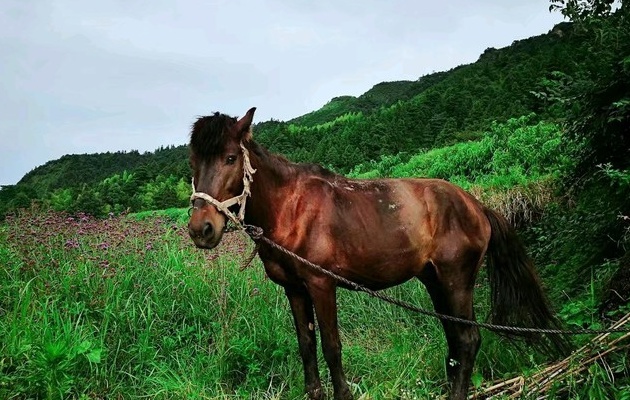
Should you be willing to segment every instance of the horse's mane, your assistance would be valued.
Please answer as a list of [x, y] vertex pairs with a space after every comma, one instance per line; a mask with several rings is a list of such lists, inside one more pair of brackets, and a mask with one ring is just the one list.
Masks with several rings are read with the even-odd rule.
[[[228, 139], [229, 128], [237, 122], [237, 118], [216, 112], [212, 115], [199, 117], [192, 126], [191, 132], [190, 149], [197, 156], [203, 158], [211, 157], [217, 155], [220, 150], [224, 148]], [[339, 175], [317, 164], [309, 163], [294, 163], [281, 155], [272, 153], [262, 146], [253, 140], [249, 138], [250, 147], [253, 152], [267, 162], [282, 170], [291, 170], [320, 177], [329, 180], [340, 177]]]
[[209, 157], [217, 154], [225, 145], [228, 139], [227, 133], [229, 128], [237, 122], [236, 118], [216, 112], [213, 115], [200, 117], [196, 120], [192, 127], [191, 133], [190, 148], [193, 153], [201, 157]]
[[325, 168], [318, 164], [310, 163], [296, 163], [289, 160], [285, 157], [283, 155], [272, 153], [267, 149], [253, 140], [250, 140], [251, 146], [251, 150], [259, 157], [265, 160], [266, 163], [273, 165], [277, 168], [284, 170], [291, 170], [328, 179], [337, 178], [341, 176]]

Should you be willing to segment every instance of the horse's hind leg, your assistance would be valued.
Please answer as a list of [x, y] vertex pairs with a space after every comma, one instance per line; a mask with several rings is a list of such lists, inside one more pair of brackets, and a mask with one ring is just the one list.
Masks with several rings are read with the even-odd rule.
[[[449, 399], [454, 400], [466, 399], [475, 360], [481, 341], [478, 327], [442, 320], [448, 347], [448, 355], [446, 361], [446, 369], [451, 388]], [[474, 321], [473, 298], [474, 277], [477, 269], [465, 271], [460, 268], [445, 269], [427, 279], [421, 279], [426, 286], [431, 297], [436, 311], [440, 313]]]

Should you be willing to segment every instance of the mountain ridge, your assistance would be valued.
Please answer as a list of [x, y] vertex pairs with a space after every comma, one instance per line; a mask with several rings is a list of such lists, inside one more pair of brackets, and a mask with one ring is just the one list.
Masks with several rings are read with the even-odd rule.
[[[498, 49], [489, 48], [481, 54], [476, 62], [422, 76], [414, 81], [379, 82], [360, 96], [336, 96], [319, 109], [286, 121], [265, 120], [254, 125], [254, 136], [271, 151], [281, 153], [296, 162], [316, 162], [342, 173], [350, 171], [354, 166], [389, 155], [414, 153], [419, 150], [476, 138], [496, 120], [501, 121], [536, 112], [543, 118], [555, 117], [530, 92], [540, 89], [540, 82], [558, 69], [565, 74], [574, 74], [583, 57], [587, 57], [568, 24], [555, 25], [548, 33], [516, 41], [509, 46]], [[127, 173], [134, 177], [133, 183], [142, 187], [157, 179], [187, 182], [189, 174], [186, 144], [140, 154], [136, 151], [67, 155], [35, 168], [24, 176], [16, 185], [5, 186], [0, 192], [0, 216], [19, 206], [25, 206], [31, 200], [48, 202], [55, 191], [66, 191], [66, 197], [79, 197], [79, 192], [108, 191], [106, 187], [97, 188], [106, 178]], [[179, 198], [182, 202], [174, 201], [173, 205], [181, 205], [185, 198], [183, 193], [176, 197], [171, 192], [167, 197], [173, 200]], [[142, 208], [157, 203], [149, 200]]]

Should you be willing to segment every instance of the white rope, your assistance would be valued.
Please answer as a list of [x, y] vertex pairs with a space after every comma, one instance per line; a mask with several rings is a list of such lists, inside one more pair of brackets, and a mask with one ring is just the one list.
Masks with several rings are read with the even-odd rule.
[[[193, 192], [190, 198], [191, 204], [197, 199], [202, 199], [208, 203], [211, 204], [230, 219], [235, 225], [242, 226], [244, 220], [246, 203], [247, 197], [251, 196], [250, 186], [253, 181], [253, 175], [256, 171], [251, 165], [249, 157], [249, 153], [242, 141], [240, 145], [243, 155], [243, 190], [241, 194], [221, 202], [209, 195], [203, 192], [197, 192], [194, 183], [194, 176], [191, 180], [192, 190]], [[229, 207], [239, 203], [240, 207], [238, 214], [236, 215], [229, 210]], [[198, 208], [193, 206], [194, 210]]]

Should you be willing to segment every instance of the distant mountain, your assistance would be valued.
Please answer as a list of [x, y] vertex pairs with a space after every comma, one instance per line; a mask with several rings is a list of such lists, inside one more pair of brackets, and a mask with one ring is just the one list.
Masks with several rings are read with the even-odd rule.
[[[423, 149], [475, 138], [495, 120], [501, 121], [534, 112], [541, 118], [561, 118], [545, 97], [537, 94], [548, 89], [552, 78], [558, 74], [569, 76], [579, 74], [597, 54], [587, 51], [584, 38], [565, 23], [556, 26], [549, 33], [515, 42], [510, 46], [500, 49], [488, 48], [477, 62], [424, 76], [414, 81], [381, 82], [359, 97], [341, 96], [332, 99], [320, 109], [284, 122], [272, 120], [255, 124], [254, 136], [272, 151], [279, 152], [296, 161], [317, 162], [341, 172], [346, 172], [356, 165], [378, 159], [383, 155], [411, 154]], [[36, 168], [24, 176], [16, 185], [6, 186], [0, 190], [0, 216], [14, 208], [27, 205], [32, 199], [55, 204], [57, 208], [79, 209], [88, 203], [94, 213], [123, 209], [143, 209], [162, 206], [186, 204], [184, 192], [188, 189], [189, 171], [186, 145], [162, 148], [150, 153], [140, 154], [136, 151], [85, 155], [67, 155]], [[125, 185], [128, 196], [137, 196], [133, 202], [124, 196], [108, 196], [112, 185]], [[175, 182], [180, 188], [173, 193], [169, 192], [168, 182]], [[81, 197], [97, 199], [91, 202], [76, 200]], [[109, 203], [122, 200], [118, 205]], [[133, 184], [139, 189], [131, 190]]]
[[511, 46], [500, 49], [488, 48], [475, 63], [459, 66], [449, 71], [436, 73], [421, 77], [416, 81], [405, 81], [381, 83], [359, 97], [346, 96], [336, 97], [320, 109], [284, 123], [276, 121], [259, 124], [255, 136], [273, 151], [282, 153], [295, 161], [318, 162], [345, 173], [354, 166], [387, 155], [411, 152], [475, 138], [494, 121], [500, 121], [534, 112], [544, 119], [562, 117], [544, 94], [554, 82], [555, 77], [579, 75], [597, 55], [588, 50], [588, 42], [580, 32], [574, 32], [570, 24], [564, 23], [556, 26], [547, 34], [513, 42]]
[[332, 99], [320, 109], [306, 114], [288, 121], [288, 123], [305, 126], [311, 126], [320, 125], [333, 120], [348, 113], [369, 113], [377, 110], [382, 107], [390, 106], [400, 101], [407, 101], [439, 82], [448, 74], [444, 72], [440, 72], [422, 77], [415, 81], [406, 81], [384, 82], [378, 83], [368, 91], [359, 97], [349, 96], [340, 96]]
[[181, 167], [182, 161], [187, 159], [188, 155], [187, 145], [162, 147], [153, 152], [148, 152], [141, 154], [136, 150], [128, 151], [73, 155], [65, 155], [58, 159], [50, 161], [29, 172], [18, 182], [17, 186], [35, 186], [41, 190], [48, 191], [63, 188], [80, 186], [86, 184], [90, 185], [98, 183], [106, 178], [124, 171], [137, 171], [146, 170], [144, 175], [173, 174], [187, 174], [188, 168]]

